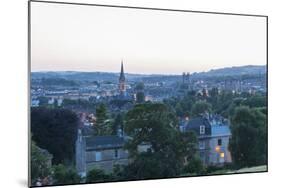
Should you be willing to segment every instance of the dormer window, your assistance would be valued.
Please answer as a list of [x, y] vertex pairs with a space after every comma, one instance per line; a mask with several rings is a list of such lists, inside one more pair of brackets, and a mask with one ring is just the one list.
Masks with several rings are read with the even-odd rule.
[[200, 135], [203, 134], [205, 134], [205, 127], [206, 126], [202, 125], [200, 127]]
[[114, 154], [115, 159], [119, 158], [119, 153], [117, 149], [115, 149]]

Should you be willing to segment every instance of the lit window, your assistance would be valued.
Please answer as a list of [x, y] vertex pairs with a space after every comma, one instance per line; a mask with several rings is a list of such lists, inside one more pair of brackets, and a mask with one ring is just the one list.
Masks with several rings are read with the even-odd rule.
[[216, 152], [219, 152], [220, 150], [220, 146], [216, 146], [215, 149]]
[[206, 126], [202, 125], [200, 127], [200, 134], [205, 134], [205, 127]]
[[220, 152], [220, 157], [223, 158], [224, 158], [225, 155], [223, 151], [221, 154]]

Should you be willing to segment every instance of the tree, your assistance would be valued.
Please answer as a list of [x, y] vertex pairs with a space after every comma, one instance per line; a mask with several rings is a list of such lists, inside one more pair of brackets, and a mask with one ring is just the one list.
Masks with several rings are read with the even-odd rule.
[[199, 157], [195, 157], [191, 159], [185, 167], [184, 169], [184, 173], [201, 175], [206, 173], [206, 168], [203, 164], [200, 158]]
[[220, 114], [225, 117], [227, 118], [228, 116], [228, 108], [231, 104], [233, 102], [234, 94], [232, 92], [223, 90], [219, 95], [218, 100], [218, 105], [216, 105], [214, 111], [219, 114]]
[[86, 182], [90, 183], [97, 182], [104, 182], [108, 181], [113, 180], [113, 176], [110, 174], [106, 174], [103, 170], [99, 169], [93, 169], [91, 170], [87, 173]]
[[137, 103], [141, 103], [145, 102], [145, 96], [143, 91], [138, 91], [136, 94], [136, 101]]
[[266, 164], [267, 158], [267, 134], [266, 115], [261, 112], [260, 110], [256, 109], [251, 109], [248, 107], [242, 106], [236, 108], [235, 113], [231, 119], [231, 128], [232, 136], [230, 140], [229, 146], [234, 164], [238, 167], [251, 166]]
[[42, 150], [42, 149], [37, 146], [36, 145], [34, 141], [32, 141], [31, 144], [31, 156], [30, 154], [31, 160], [31, 179], [33, 184], [38, 178], [43, 179], [51, 175], [51, 168], [50, 159]]
[[37, 143], [39, 147], [46, 149], [54, 156], [53, 160], [54, 164], [69, 162], [73, 161], [74, 157], [75, 149], [75, 143], [77, 136], [78, 119], [75, 113], [69, 110], [63, 109], [52, 109], [41, 107], [37, 108], [31, 108], [31, 125], [32, 139]]
[[176, 115], [180, 117], [183, 117], [185, 114], [182, 106], [181, 103], [178, 102], [175, 107]]
[[124, 122], [123, 121], [123, 117], [121, 113], [118, 113], [115, 118], [114, 120], [112, 129], [113, 129], [112, 135], [117, 135], [118, 131], [118, 129], [121, 129], [123, 131]]
[[263, 96], [256, 95], [252, 96], [248, 98], [244, 101], [243, 100], [243, 105], [248, 106], [251, 108], [254, 107], [263, 107], [267, 106], [266, 101], [266, 96]]
[[137, 84], [135, 88], [136, 90], [136, 101], [137, 103], [141, 103], [145, 102], [144, 86], [144, 84], [145, 83], [141, 82]]
[[204, 101], [199, 101], [195, 103], [192, 107], [191, 112], [193, 117], [195, 117], [200, 115], [206, 112], [211, 112], [211, 108], [212, 108], [210, 104]]
[[68, 168], [61, 164], [54, 166], [54, 184], [60, 185], [58, 184], [71, 184], [80, 183], [81, 178], [80, 177], [72, 167]]
[[215, 110], [219, 104], [218, 102], [219, 98], [219, 93], [218, 88], [213, 88], [209, 91], [209, 94], [210, 98], [209, 96], [208, 101], [212, 106]]
[[111, 123], [108, 116], [106, 106], [104, 104], [100, 104], [96, 109], [96, 124], [94, 126], [95, 131], [95, 135], [108, 135], [112, 134], [112, 130]]
[[193, 131], [189, 131], [187, 132], [181, 133], [181, 145], [182, 143], [184, 148], [185, 146], [185, 157], [186, 161], [190, 161], [196, 156], [198, 149], [198, 141], [196, 133]]
[[[189, 148], [185, 138], [178, 130], [176, 115], [168, 109], [164, 104], [156, 104], [151, 103], [149, 104], [141, 104], [137, 105], [127, 113], [125, 120], [125, 132], [133, 138], [129, 140], [126, 146], [130, 153], [130, 157], [133, 161], [126, 169], [128, 172], [129, 179], [144, 179], [166, 177], [174, 177], [180, 174]], [[147, 151], [140, 152], [137, 147], [141, 144], [146, 144], [148, 147]]]

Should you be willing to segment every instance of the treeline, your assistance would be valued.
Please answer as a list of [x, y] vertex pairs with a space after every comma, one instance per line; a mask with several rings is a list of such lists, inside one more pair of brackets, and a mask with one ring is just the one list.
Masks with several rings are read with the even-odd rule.
[[[40, 148], [48, 150], [53, 156], [54, 165], [51, 170], [52, 182], [56, 184], [87, 182], [99, 182], [110, 181], [178, 177], [184, 174], [199, 175], [209, 173], [211, 168], [204, 166], [198, 156], [198, 142], [195, 134], [191, 132], [187, 133], [181, 133], [178, 128], [178, 117], [196, 117], [205, 112], [218, 113], [229, 119], [231, 123], [231, 130], [232, 136], [230, 140], [229, 147], [232, 157], [233, 163], [231, 168], [239, 168], [267, 164], [267, 99], [265, 95], [259, 94], [251, 95], [247, 93], [235, 94], [228, 92], [219, 92], [215, 88], [207, 92], [199, 93], [192, 91], [180, 98], [174, 97], [166, 100], [162, 103], [153, 103], [141, 101], [130, 110], [124, 113], [111, 113], [104, 104], [97, 105], [95, 109], [94, 135], [116, 135], [120, 129], [132, 138], [127, 143], [125, 148], [129, 153], [131, 163], [126, 166], [115, 166], [113, 173], [107, 174], [99, 169], [94, 169], [88, 173], [86, 178], [82, 179], [75, 173], [73, 160], [78, 120], [76, 114], [67, 109], [35, 108], [31, 110], [31, 124], [32, 138]], [[138, 145], [145, 144], [150, 146], [146, 151], [138, 152]], [[38, 173], [32, 177], [35, 178], [43, 175]], [[35, 167], [34, 172], [42, 172]]]
[[267, 140], [267, 96], [264, 94], [234, 93], [225, 91], [219, 92], [215, 88], [206, 93], [197, 93], [193, 91], [189, 92], [182, 98], [171, 98], [164, 101], [176, 114], [179, 117], [196, 117], [201, 114], [206, 112], [219, 114], [230, 120], [230, 126], [232, 135], [229, 144], [229, 149], [231, 153], [233, 162], [232, 164], [232, 168], [237, 168], [248, 167], [267, 164], [267, 149], [268, 145]]

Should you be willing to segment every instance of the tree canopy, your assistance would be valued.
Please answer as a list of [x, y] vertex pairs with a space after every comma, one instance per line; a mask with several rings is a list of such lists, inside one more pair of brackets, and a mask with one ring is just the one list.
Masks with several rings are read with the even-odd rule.
[[203, 101], [197, 101], [192, 107], [191, 112], [193, 117], [196, 117], [206, 112], [211, 112], [212, 107], [210, 106], [212, 105], [207, 102]]
[[32, 183], [34, 183], [38, 177], [42, 179], [50, 175], [51, 173], [51, 164], [49, 164], [49, 160], [50, 160], [46, 154], [42, 152], [42, 149], [37, 146], [36, 145], [34, 141], [32, 141], [31, 144], [31, 175]]
[[75, 147], [75, 142], [77, 137], [77, 133], [78, 119], [75, 113], [69, 110], [63, 109], [52, 109], [41, 107], [37, 108], [31, 108], [31, 125], [32, 139], [37, 143], [39, 147], [46, 149], [53, 155], [53, 163], [55, 164], [69, 162], [73, 161], [74, 157]]
[[[196, 142], [193, 135], [184, 135], [178, 131], [177, 120], [174, 113], [169, 110], [166, 105], [162, 104], [148, 103], [144, 104], [136, 105], [134, 109], [130, 110], [127, 114], [125, 120], [125, 131], [132, 139], [126, 144], [126, 148], [129, 150], [130, 156], [133, 160], [132, 164], [129, 164], [126, 170], [131, 173], [128, 173], [130, 179], [141, 179], [167, 177], [173, 177], [180, 174], [187, 156], [191, 154], [190, 158], [195, 154], [194, 149]], [[143, 144], [147, 146], [147, 150], [139, 150], [138, 146]]]
[[111, 135], [113, 131], [112, 128], [112, 122], [110, 121], [108, 113], [105, 105], [104, 104], [100, 104], [96, 109], [96, 124], [94, 125], [95, 135]]
[[81, 178], [80, 177], [76, 172], [76, 170], [74, 168], [70, 167], [67, 168], [67, 167], [61, 164], [60, 164], [53, 167], [54, 171], [54, 175], [53, 173], [54, 179], [54, 184], [58, 185], [67, 184], [71, 184], [80, 183]]
[[267, 158], [267, 130], [266, 115], [259, 110], [254, 108], [253, 110], [248, 107], [242, 106], [236, 108], [234, 114], [231, 119], [231, 128], [232, 136], [229, 143], [229, 148], [231, 152], [233, 161], [236, 166], [241, 167], [248, 166], [252, 166], [266, 164]]

